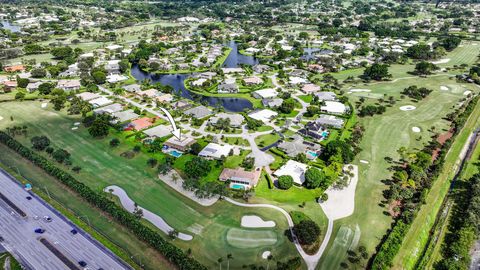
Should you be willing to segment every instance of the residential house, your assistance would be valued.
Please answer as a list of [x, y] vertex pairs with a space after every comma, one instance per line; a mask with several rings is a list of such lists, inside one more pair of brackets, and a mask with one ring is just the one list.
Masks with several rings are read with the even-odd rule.
[[262, 110], [257, 110], [250, 113], [249, 114], [248, 116], [252, 118], [263, 122], [266, 123], [270, 122], [272, 119], [278, 115], [278, 113], [268, 109], [264, 109]]
[[296, 161], [290, 160], [289, 159], [285, 165], [284, 165], [279, 169], [273, 173], [274, 176], [279, 177], [283, 175], [288, 175], [292, 177], [294, 181], [294, 184], [298, 185], [302, 185], [305, 180], [305, 173], [308, 167], [306, 164], [300, 163]]
[[263, 82], [263, 80], [261, 78], [254, 76], [250, 77], [247, 77], [243, 79], [243, 80], [245, 84], [246, 85], [250, 86], [251, 85], [255, 85], [262, 84]]
[[17, 72], [21, 72], [26, 70], [26, 67], [23, 65], [13, 65], [9, 66], [6, 66], [2, 69], [6, 72], [11, 73]]
[[130, 123], [126, 129], [129, 130], [133, 129], [138, 131], [151, 127], [154, 123], [153, 119], [148, 117], [143, 117], [134, 120], [131, 122]]
[[218, 86], [218, 93], [237, 93], [238, 91], [238, 86], [234, 83], [224, 83], [219, 85]]
[[336, 94], [334, 92], [330, 92], [324, 91], [326, 92], [318, 92], [314, 94], [320, 101], [332, 101], [336, 100]]
[[141, 91], [141, 86], [137, 84], [132, 84], [130, 85], [126, 85], [122, 87], [125, 91], [132, 93], [135, 93]]
[[95, 99], [87, 101], [95, 107], [93, 108], [97, 108], [105, 106], [114, 103], [111, 100], [103, 96], [101, 96]]
[[262, 103], [265, 107], [274, 108], [281, 106], [282, 102], [283, 104], [283, 99], [279, 98], [276, 98], [272, 99], [262, 99]]
[[253, 96], [258, 99], [265, 99], [274, 98], [278, 96], [278, 92], [274, 89], [272, 88], [269, 88], [265, 89], [259, 90], [252, 92], [252, 94]]
[[111, 122], [116, 123], [121, 123], [135, 119], [139, 117], [140, 116], [131, 109], [123, 111], [113, 113], [112, 116], [114, 120]]
[[119, 112], [123, 110], [123, 105], [122, 105], [118, 103], [114, 103], [94, 110], [92, 111], [96, 114], [104, 114], [104, 113], [112, 115], [113, 114]]
[[346, 113], [348, 109], [347, 108], [343, 103], [335, 101], [325, 101], [325, 105], [324, 105], [320, 107], [321, 111], [328, 113], [335, 114], [342, 114]]
[[37, 88], [44, 82], [40, 81], [37, 81], [39, 82], [30, 82], [27, 86], [26, 88], [28, 92], [32, 93], [33, 92], [39, 89]]
[[184, 152], [188, 150], [190, 146], [196, 142], [196, 140], [192, 138], [184, 136], [182, 136], [181, 140], [178, 140], [177, 137], [173, 136], [166, 141], [165, 141], [164, 145], [171, 148]]
[[59, 80], [57, 86], [57, 88], [61, 89], [67, 92], [70, 91], [79, 90], [81, 86], [80, 80]]
[[17, 82], [12, 80], [5, 80], [7, 81], [3, 81], [3, 88], [4, 92], [9, 92], [16, 89], [17, 87]]
[[87, 101], [95, 99], [100, 97], [100, 95], [95, 93], [87, 92], [82, 92], [84, 93], [77, 94], [74, 96], [78, 97], [84, 101]]
[[229, 119], [230, 121], [230, 126], [233, 127], [237, 128], [240, 127], [244, 120], [244, 118], [241, 114], [225, 113], [219, 113], [209, 119], [209, 123], [213, 125], [216, 125], [219, 119]]
[[304, 93], [309, 94], [314, 93], [320, 91], [321, 87], [315, 84], [309, 83], [311, 84], [307, 84], [303, 85], [301, 89]]
[[216, 159], [220, 159], [220, 158], [229, 156], [230, 152], [233, 151], [233, 146], [232, 146], [228, 144], [222, 145], [214, 143], [210, 143], [197, 155], [199, 156], [207, 158]]
[[220, 182], [221, 181], [230, 181], [232, 186], [232, 184], [237, 184], [242, 185], [246, 188], [244, 189], [249, 189], [256, 186], [260, 177], [261, 173], [261, 169], [257, 169], [253, 171], [246, 171], [242, 168], [231, 169], [229, 168], [224, 168], [222, 172], [219, 177]]
[[193, 118], [200, 119], [205, 118], [211, 115], [213, 112], [205, 106], [201, 105], [187, 110], [184, 112], [184, 114], [192, 116]]

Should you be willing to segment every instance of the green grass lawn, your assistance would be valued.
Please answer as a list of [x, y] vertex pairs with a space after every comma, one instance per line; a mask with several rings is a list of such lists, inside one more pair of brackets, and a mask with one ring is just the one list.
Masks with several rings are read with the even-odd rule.
[[[210, 207], [202, 207], [171, 189], [157, 178], [156, 170], [148, 167], [146, 163], [149, 156], [143, 152], [138, 154], [133, 159], [125, 159], [119, 155], [123, 152], [132, 149], [132, 144], [122, 137], [120, 146], [113, 149], [108, 145], [112, 135], [104, 139], [92, 139], [86, 129], [81, 127], [77, 130], [71, 130], [73, 123], [80, 120], [78, 116], [69, 116], [62, 112], [58, 113], [50, 109], [40, 109], [40, 102], [5, 102], [0, 108], [0, 116], [5, 117], [0, 122], [0, 129], [15, 125], [19, 126], [28, 125], [27, 137], [19, 136], [15, 138], [26, 145], [30, 145], [30, 137], [37, 135], [45, 135], [50, 138], [54, 147], [64, 148], [72, 154], [72, 161], [74, 165], [82, 166], [82, 171], [75, 177], [98, 192], [102, 192], [103, 188], [109, 185], [117, 185], [123, 188], [133, 200], [143, 207], [161, 216], [173, 227], [180, 231], [194, 235], [194, 239], [189, 242], [175, 241], [175, 244], [184, 249], [191, 248], [195, 257], [210, 268], [217, 267], [216, 260], [223, 254], [232, 253], [236, 259], [230, 262], [231, 268], [240, 268], [245, 262], [261, 264], [266, 263], [261, 257], [261, 253], [266, 249], [272, 250], [275, 258], [285, 258], [297, 255], [294, 247], [286, 238], [283, 233], [287, 226], [285, 218], [277, 211], [266, 209], [253, 209], [234, 206], [226, 202], [221, 201]], [[233, 228], [240, 228], [240, 218], [246, 214], [254, 214], [276, 222], [278, 227], [267, 229], [276, 234], [277, 240], [274, 244], [251, 248], [232, 247], [226, 239], [227, 232]], [[186, 154], [184, 160], [179, 160], [175, 166], [181, 166], [190, 157]], [[211, 174], [218, 174], [220, 170], [213, 169]], [[9, 116], [13, 116], [14, 121], [10, 121]], [[51, 185], [57, 185], [53, 180]]]
[[[383, 198], [382, 192], [387, 188], [381, 181], [388, 178], [391, 174], [388, 170], [389, 164], [383, 159], [388, 156], [398, 160], [397, 149], [403, 146], [411, 150], [421, 149], [426, 142], [430, 140], [432, 133], [427, 131], [431, 126], [435, 126], [438, 132], [443, 132], [448, 126], [446, 121], [441, 119], [452, 110], [463, 96], [465, 90], [479, 91], [472, 85], [461, 85], [445, 76], [398, 80], [394, 82], [373, 83], [365, 86], [358, 87], [372, 90], [371, 94], [386, 94], [398, 97], [398, 103], [387, 109], [386, 113], [372, 117], [358, 118], [357, 120], [365, 129], [364, 136], [360, 145], [362, 149], [354, 163], [358, 164], [360, 173], [355, 198], [355, 211], [353, 215], [335, 222], [332, 238], [320, 265], [321, 269], [341, 269], [340, 263], [347, 258], [346, 253], [350, 246], [349, 242], [360, 234], [357, 244], [365, 245], [370, 255], [371, 255], [392, 222], [391, 217], [384, 214], [386, 208], [379, 205]], [[413, 103], [408, 99], [399, 99], [400, 93], [406, 86], [414, 84], [427, 87], [434, 90], [427, 98], [417, 103]], [[399, 107], [410, 103], [418, 108], [412, 111], [401, 111]], [[451, 86], [451, 90], [445, 91], [439, 90], [441, 85]], [[412, 127], [421, 127], [421, 133], [412, 132]], [[350, 93], [349, 97], [352, 103], [359, 98]], [[357, 162], [364, 159], [368, 164]]]
[[439, 176], [434, 183], [427, 196], [425, 204], [421, 206], [421, 208], [411, 226], [404, 240], [401, 248], [394, 261], [394, 268], [399, 269], [413, 269], [418, 258], [428, 239], [430, 230], [434, 222], [439, 209], [450, 186], [450, 182], [455, 174], [459, 164], [459, 156], [468, 138], [473, 131], [480, 123], [479, 119], [480, 115], [480, 105], [477, 104], [476, 108], [472, 113], [470, 118], [466, 122], [464, 127], [455, 140], [445, 159], [445, 163]]
[[[9, 267], [4, 269], [18, 270], [22, 270], [23, 269], [16, 259], [10, 254], [8, 253], [0, 253], [0, 265], [2, 268], [2, 270], [4, 266]], [[10, 263], [9, 265], [5, 265], [5, 261], [7, 260], [8, 257], [10, 261]]]
[[267, 134], [259, 136], [255, 138], [255, 143], [260, 147], [264, 147], [276, 142], [277, 141], [281, 138], [280, 137], [277, 133], [269, 133], [271, 134]]

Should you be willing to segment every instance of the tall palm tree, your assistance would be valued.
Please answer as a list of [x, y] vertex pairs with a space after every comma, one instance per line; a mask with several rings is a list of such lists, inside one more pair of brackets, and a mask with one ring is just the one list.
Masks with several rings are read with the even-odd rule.
[[267, 261], [268, 259], [267, 264], [267, 270], [269, 269], [269, 265], [270, 261], [274, 260], [273, 259], [273, 255], [270, 254], [269, 256], [268, 254]]
[[229, 262], [232, 258], [233, 260], [233, 258], [232, 254], [228, 253], [230, 254], [227, 254], [227, 270], [229, 270]]
[[222, 269], [222, 267], [221, 263], [223, 262], [223, 258], [221, 256], [219, 259], [218, 257], [217, 263], [218, 261], [220, 270]]

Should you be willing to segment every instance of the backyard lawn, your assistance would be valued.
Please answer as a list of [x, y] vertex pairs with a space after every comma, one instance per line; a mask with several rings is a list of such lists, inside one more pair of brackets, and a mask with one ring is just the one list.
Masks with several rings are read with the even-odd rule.
[[[16, 139], [27, 145], [31, 145], [30, 138], [36, 135], [45, 135], [50, 138], [54, 147], [64, 148], [72, 154], [72, 163], [82, 168], [79, 174], [74, 174], [77, 178], [98, 192], [102, 192], [103, 188], [109, 185], [117, 185], [124, 189], [132, 199], [140, 205], [164, 218], [171, 226], [182, 232], [194, 235], [194, 239], [190, 242], [175, 241], [176, 245], [184, 249], [191, 248], [195, 257], [210, 268], [218, 267], [217, 262], [219, 254], [231, 253], [236, 259], [230, 262], [231, 268], [239, 268], [246, 262], [261, 265], [267, 261], [261, 258], [261, 253], [267, 249], [272, 250], [274, 257], [283, 259], [297, 254], [294, 247], [283, 234], [288, 225], [285, 218], [276, 210], [243, 208], [221, 201], [210, 207], [202, 207], [172, 190], [157, 177], [156, 170], [147, 166], [148, 155], [142, 152], [131, 159], [122, 158], [120, 154], [133, 148], [133, 144], [127, 141], [124, 136], [116, 135], [121, 141], [120, 146], [112, 149], [109, 145], [109, 141], [113, 136], [103, 139], [92, 139], [86, 129], [81, 127], [77, 130], [72, 130], [74, 123], [80, 121], [79, 116], [68, 116], [63, 112], [59, 113], [48, 108], [42, 110], [40, 102], [5, 102], [0, 108], [0, 116], [4, 117], [0, 122], [0, 130], [16, 125], [21, 126], [25, 125], [29, 128], [27, 136], [17, 136]], [[228, 231], [232, 229], [241, 229], [247, 231], [244, 235], [250, 235], [254, 238], [256, 234], [250, 231], [264, 230], [270, 236], [275, 235], [276, 239], [268, 244], [247, 248], [227, 237]], [[240, 217], [247, 214], [254, 214], [262, 217], [266, 220], [274, 220], [277, 224], [276, 228], [262, 229], [244, 229], [240, 227]], [[220, 172], [212, 169], [212, 174]], [[180, 166], [185, 163], [178, 160]], [[239, 239], [244, 242], [249, 240]], [[12, 115], [13, 121], [9, 120]], [[29, 171], [28, 166], [24, 169]]]

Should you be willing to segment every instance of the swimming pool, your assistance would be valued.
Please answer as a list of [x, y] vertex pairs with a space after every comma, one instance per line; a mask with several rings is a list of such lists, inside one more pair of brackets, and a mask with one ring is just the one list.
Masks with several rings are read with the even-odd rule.
[[318, 158], [318, 154], [315, 152], [311, 151], [307, 151], [307, 154], [311, 155], [311, 156], [316, 158], [317, 156]]
[[244, 185], [235, 184], [231, 184], [230, 188], [231, 187], [233, 189], [243, 189], [241, 190], [245, 189]]
[[322, 132], [322, 137], [326, 138], [328, 136], [328, 132], [327, 131], [323, 131], [325, 132]]
[[170, 155], [175, 157], [177, 158], [183, 155], [182, 154], [182, 153], [175, 150], [173, 150], [169, 152]]

